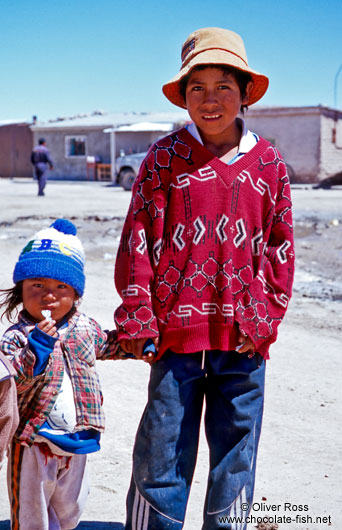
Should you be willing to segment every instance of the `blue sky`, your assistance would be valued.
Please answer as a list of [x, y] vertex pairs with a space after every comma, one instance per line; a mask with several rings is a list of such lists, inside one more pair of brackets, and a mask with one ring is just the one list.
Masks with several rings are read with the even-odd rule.
[[[244, 40], [250, 65], [270, 77], [270, 88], [261, 103], [267, 105], [334, 105], [334, 78], [342, 62], [342, 0], [162, 0], [146, 0], [142, 1], [118, 0], [0, 0], [0, 120], [15, 119], [29, 120], [37, 114], [39, 121], [102, 109], [106, 111], [165, 111], [176, 110], [161, 93], [161, 86], [180, 69], [180, 47], [190, 32], [201, 27], [214, 26], [226, 27], [240, 33]], [[337, 82], [337, 107], [342, 109], [342, 71]]]

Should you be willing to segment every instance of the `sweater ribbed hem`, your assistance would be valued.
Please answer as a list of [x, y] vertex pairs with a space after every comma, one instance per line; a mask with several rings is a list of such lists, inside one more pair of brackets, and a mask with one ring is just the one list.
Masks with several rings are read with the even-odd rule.
[[[158, 360], [168, 349], [176, 353], [185, 354], [193, 353], [204, 350], [215, 350], [226, 351], [233, 350], [239, 345], [238, 340], [239, 332], [237, 326], [231, 326], [216, 324], [210, 324], [206, 323], [188, 327], [181, 328], [167, 329], [162, 334], [162, 339], [157, 358]], [[258, 349], [258, 351], [265, 360], [269, 358], [268, 347]]]

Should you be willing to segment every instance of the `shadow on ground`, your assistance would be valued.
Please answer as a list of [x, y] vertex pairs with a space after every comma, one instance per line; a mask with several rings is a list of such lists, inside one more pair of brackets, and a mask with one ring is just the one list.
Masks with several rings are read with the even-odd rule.
[[[79, 524], [75, 530], [124, 530], [124, 526], [122, 523], [114, 522], [87, 521], [84, 521]], [[0, 530], [10, 530], [10, 523], [9, 519], [4, 521], [0, 521]]]
[[124, 526], [122, 523], [114, 522], [109, 522], [89, 521], [82, 521], [77, 527], [75, 530], [124, 530]]

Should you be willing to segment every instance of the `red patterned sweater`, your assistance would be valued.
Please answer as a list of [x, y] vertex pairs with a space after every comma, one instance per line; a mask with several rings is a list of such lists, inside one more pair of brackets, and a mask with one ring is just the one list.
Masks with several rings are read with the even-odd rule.
[[226, 165], [197, 141], [183, 128], [157, 142], [149, 150], [133, 188], [132, 199], [123, 230], [116, 262], [115, 278], [117, 290], [124, 301], [114, 314], [120, 338], [145, 338], [160, 335], [159, 357], [169, 348], [178, 353], [190, 353], [205, 349], [230, 350], [236, 348], [239, 329], [248, 335], [264, 358], [268, 358], [269, 345], [276, 340], [277, 328], [286, 311], [291, 294], [294, 271], [294, 255], [290, 187], [285, 163], [273, 145], [261, 138], [254, 148], [232, 165]]

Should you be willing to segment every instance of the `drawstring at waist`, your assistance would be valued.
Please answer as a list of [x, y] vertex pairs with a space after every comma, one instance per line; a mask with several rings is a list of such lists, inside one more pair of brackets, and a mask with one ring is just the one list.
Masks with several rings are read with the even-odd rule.
[[202, 355], [202, 360], [201, 369], [204, 370], [205, 364], [205, 350], [203, 350]]

